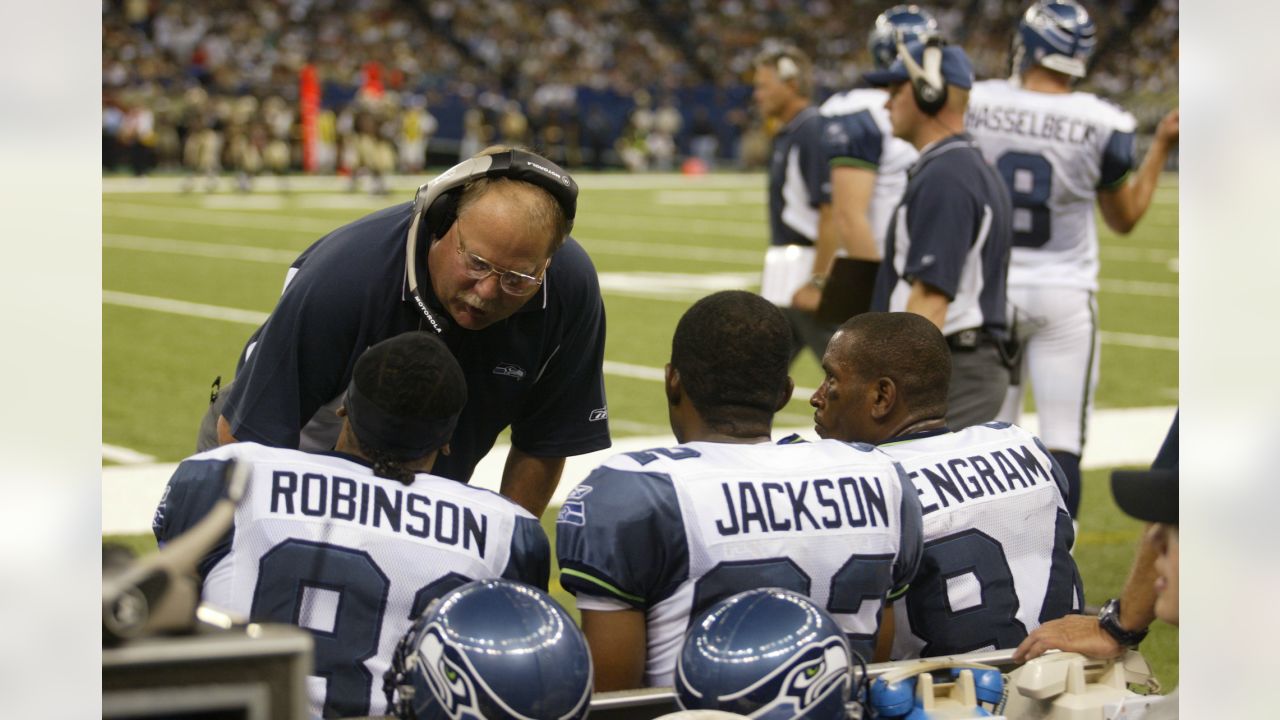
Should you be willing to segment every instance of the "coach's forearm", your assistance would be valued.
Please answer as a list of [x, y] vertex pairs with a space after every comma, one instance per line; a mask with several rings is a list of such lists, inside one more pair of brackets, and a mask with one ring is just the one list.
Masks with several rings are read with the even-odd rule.
[[1149, 525], [1145, 531], [1133, 564], [1120, 597], [1120, 615], [1118, 619], [1120, 626], [1127, 630], [1136, 631], [1144, 629], [1151, 625], [1156, 618], [1154, 609], [1156, 600], [1155, 583], [1156, 575], [1155, 562], [1159, 554], [1154, 525]]
[[558, 484], [565, 462], [564, 457], [541, 457], [528, 454], [513, 446], [508, 453], [501, 484], [501, 493], [526, 509], [536, 517], [540, 517], [545, 510]]

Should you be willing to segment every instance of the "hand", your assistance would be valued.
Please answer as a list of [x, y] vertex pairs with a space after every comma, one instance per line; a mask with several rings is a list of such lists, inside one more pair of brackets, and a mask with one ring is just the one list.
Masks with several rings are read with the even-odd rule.
[[1165, 115], [1158, 125], [1156, 132], [1155, 139], [1168, 144], [1177, 144], [1179, 140], [1180, 119], [1179, 121], [1179, 109], [1175, 108]]
[[816, 312], [821, 299], [822, 291], [812, 284], [806, 284], [799, 289], [794, 293], [791, 303], [791, 307], [798, 310], [809, 312]]
[[1073, 614], [1043, 624], [1030, 633], [1026, 639], [1019, 645], [1014, 654], [1014, 661], [1021, 662], [1038, 657], [1051, 649], [1080, 653], [1095, 658], [1112, 658], [1120, 656], [1125, 650], [1113, 637], [1100, 627], [1097, 617]]

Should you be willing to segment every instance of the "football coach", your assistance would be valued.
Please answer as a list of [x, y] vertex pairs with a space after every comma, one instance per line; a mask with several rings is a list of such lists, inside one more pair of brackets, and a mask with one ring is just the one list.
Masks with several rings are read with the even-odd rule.
[[202, 423], [197, 444], [199, 450], [242, 440], [272, 446], [324, 451], [333, 448], [341, 422], [335, 414], [361, 352], [377, 342], [410, 330], [435, 331], [445, 342], [464, 370], [469, 399], [450, 442], [432, 472], [465, 482], [505, 428], [512, 430], [500, 492], [540, 517], [556, 487], [567, 456], [587, 453], [610, 446], [602, 369], [605, 337], [605, 315], [596, 272], [585, 250], [569, 235], [576, 212], [577, 185], [565, 171], [542, 157], [523, 150], [494, 145], [419, 187], [415, 200], [378, 211], [333, 231], [304, 251], [288, 270], [282, 295], [264, 324], [251, 335], [238, 361], [235, 379], [215, 397]]

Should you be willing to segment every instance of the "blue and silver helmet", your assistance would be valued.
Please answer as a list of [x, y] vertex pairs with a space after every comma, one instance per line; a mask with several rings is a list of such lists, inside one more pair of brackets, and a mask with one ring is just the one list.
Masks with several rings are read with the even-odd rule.
[[1096, 42], [1096, 26], [1086, 9], [1074, 0], [1040, 0], [1027, 9], [1020, 21], [1013, 43], [1012, 69], [1014, 73], [1020, 74], [1032, 65], [1038, 65], [1077, 78], [1085, 77], [1087, 63], [1094, 50]]
[[845, 718], [851, 683], [851, 653], [845, 634], [828, 614], [803, 595], [776, 588], [764, 588], [736, 594], [714, 605], [690, 627], [677, 663], [675, 681], [677, 701], [684, 710], [712, 709], [735, 713], [751, 718], [834, 720]]
[[885, 70], [894, 62], [898, 53], [896, 35], [901, 32], [904, 45], [919, 40], [921, 36], [935, 34], [938, 28], [936, 20], [930, 12], [914, 4], [895, 6], [881, 13], [876, 19], [868, 38], [868, 45], [876, 70]]
[[587, 716], [593, 683], [593, 671], [585, 638], [567, 612], [545, 592], [513, 581], [496, 579], [468, 583], [444, 595], [421, 615], [398, 645], [384, 684], [391, 705], [391, 692], [397, 693], [392, 708], [401, 720], [576, 720]]

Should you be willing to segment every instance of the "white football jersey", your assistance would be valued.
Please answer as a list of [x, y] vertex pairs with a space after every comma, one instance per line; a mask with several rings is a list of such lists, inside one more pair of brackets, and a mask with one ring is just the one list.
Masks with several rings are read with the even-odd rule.
[[548, 541], [535, 518], [510, 500], [491, 492], [427, 474], [418, 474], [411, 486], [376, 476], [356, 458], [237, 443], [196, 455], [180, 464], [164, 493], [154, 523], [158, 541], [169, 541], [200, 520], [222, 493], [222, 477], [229, 460], [253, 464], [245, 496], [236, 509], [233, 529], [202, 563], [203, 601], [254, 620], [291, 623], [312, 631], [315, 643], [315, 671], [306, 681], [313, 716], [381, 715], [388, 712], [380, 683], [396, 644], [430, 601], [469, 581], [502, 576], [545, 588], [550, 557]]
[[918, 492], [922, 509], [925, 546], [919, 569], [907, 593], [894, 604], [895, 635], [892, 659], [936, 656], [1014, 647], [1043, 622], [1081, 609], [1083, 600], [1079, 574], [1070, 553], [1075, 533], [1064, 503], [1065, 477], [1040, 441], [1019, 426], [992, 422], [953, 433], [945, 430], [921, 433], [879, 447], [901, 463]]
[[1005, 80], [978, 81], [971, 89], [965, 127], [974, 136], [988, 162], [998, 169], [1012, 193], [1014, 241], [1008, 277], [1009, 285], [1063, 286], [1097, 290], [1098, 244], [1094, 212], [1097, 191], [1122, 184], [1133, 167], [1136, 121], [1131, 114], [1087, 92], [1056, 94], [1025, 90]]
[[690, 619], [731, 594], [759, 587], [782, 587], [805, 594], [832, 613], [859, 652], [870, 659], [885, 597], [910, 581], [920, 552], [919, 504], [897, 463], [871, 446], [828, 441], [747, 445], [699, 442], [615, 456], [591, 473], [569, 496], [557, 519], [557, 549], [563, 586], [577, 596], [580, 610], [640, 609], [646, 613], [647, 635], [646, 685], [671, 686], [677, 657]]
[[[885, 108], [888, 92], [875, 88], [861, 88], [835, 94], [819, 108], [826, 122], [823, 132], [823, 142], [829, 162], [833, 165], [851, 165], [876, 171], [876, 177], [868, 213], [878, 252], [883, 257], [885, 240], [894, 210], [900, 201], [907, 184], [907, 171], [918, 159], [918, 152], [912, 144], [894, 136], [888, 112]], [[830, 183], [828, 179], [823, 195], [830, 199]]]

